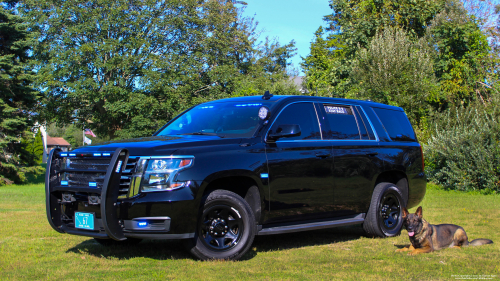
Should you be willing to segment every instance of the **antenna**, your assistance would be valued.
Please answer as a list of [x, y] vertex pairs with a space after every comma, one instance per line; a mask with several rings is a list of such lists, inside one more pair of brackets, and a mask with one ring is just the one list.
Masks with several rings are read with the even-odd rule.
[[272, 96], [273, 98], [273, 94], [269, 94], [271, 93], [268, 91], [266, 91], [262, 98], [264, 100], [269, 100]]

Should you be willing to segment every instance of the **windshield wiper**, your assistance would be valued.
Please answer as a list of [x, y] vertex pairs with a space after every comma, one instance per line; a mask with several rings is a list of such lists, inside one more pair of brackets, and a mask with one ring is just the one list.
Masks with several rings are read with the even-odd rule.
[[216, 133], [211, 133], [200, 131], [199, 132], [185, 133], [179, 135], [202, 135], [213, 136], [217, 136], [221, 138], [224, 138], [224, 135], [219, 135]]

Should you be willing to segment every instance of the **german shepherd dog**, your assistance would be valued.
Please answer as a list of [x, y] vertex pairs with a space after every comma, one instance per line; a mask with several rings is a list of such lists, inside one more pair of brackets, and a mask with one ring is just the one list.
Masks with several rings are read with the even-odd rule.
[[422, 218], [422, 208], [421, 206], [417, 209], [415, 214], [410, 214], [406, 208], [403, 209], [403, 226], [407, 229], [411, 245], [405, 247], [395, 251], [400, 252], [410, 251], [408, 255], [415, 255], [421, 253], [427, 253], [445, 248], [458, 248], [468, 246], [476, 246], [493, 243], [493, 241], [488, 239], [476, 239], [470, 242], [464, 229], [457, 225], [450, 224], [432, 225]]

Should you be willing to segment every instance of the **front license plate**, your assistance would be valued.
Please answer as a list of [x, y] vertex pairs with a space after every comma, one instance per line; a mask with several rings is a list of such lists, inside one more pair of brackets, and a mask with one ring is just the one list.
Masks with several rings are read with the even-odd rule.
[[85, 229], [90, 230], [94, 230], [94, 213], [89, 213], [75, 212], [75, 228]]

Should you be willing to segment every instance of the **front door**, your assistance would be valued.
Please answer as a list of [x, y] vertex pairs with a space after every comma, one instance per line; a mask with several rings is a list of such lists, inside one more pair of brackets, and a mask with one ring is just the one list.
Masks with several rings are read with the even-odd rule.
[[315, 105], [310, 102], [302, 102], [289, 105], [283, 109], [271, 128], [271, 132], [281, 125], [299, 125], [301, 130], [300, 136], [279, 139], [274, 143], [268, 143], [266, 149], [269, 173], [270, 200], [269, 205], [269, 214], [266, 219], [266, 223], [296, 221], [327, 217], [332, 208], [333, 202], [333, 162], [331, 142], [322, 140], [318, 116]]

